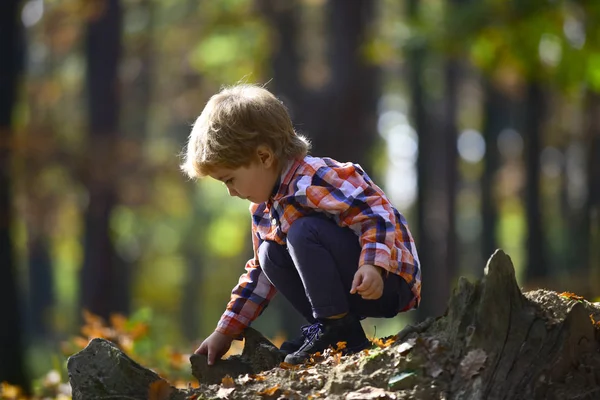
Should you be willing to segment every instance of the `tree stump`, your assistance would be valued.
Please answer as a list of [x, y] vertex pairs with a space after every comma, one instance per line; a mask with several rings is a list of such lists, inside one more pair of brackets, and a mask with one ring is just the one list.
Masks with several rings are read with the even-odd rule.
[[456, 369], [452, 375], [449, 391], [451, 399], [547, 399], [572, 397], [558, 397], [561, 388], [567, 390], [570, 382], [576, 379], [582, 393], [590, 398], [600, 398], [600, 349], [599, 327], [592, 324], [592, 318], [600, 321], [600, 308], [591, 303], [563, 297], [553, 292], [542, 290], [522, 294], [516, 282], [514, 269], [510, 258], [499, 249], [489, 260], [483, 279], [473, 284], [461, 277], [451, 299], [446, 314], [433, 322], [423, 333], [423, 337], [433, 337], [446, 345]]

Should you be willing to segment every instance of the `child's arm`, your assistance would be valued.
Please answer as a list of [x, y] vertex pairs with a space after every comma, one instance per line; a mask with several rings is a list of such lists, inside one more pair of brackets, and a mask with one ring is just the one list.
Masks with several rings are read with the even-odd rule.
[[258, 249], [262, 241], [258, 236], [256, 226], [262, 216], [260, 209], [255, 215], [256, 205], [249, 207], [252, 214], [252, 236], [254, 257], [247, 262], [245, 268], [246, 272], [240, 276], [238, 283], [232, 291], [230, 300], [225, 311], [221, 317], [215, 330], [216, 331], [231, 337], [239, 337], [245, 328], [249, 326], [251, 322], [259, 316], [275, 294], [276, 290], [263, 272], [259, 264], [258, 257]]

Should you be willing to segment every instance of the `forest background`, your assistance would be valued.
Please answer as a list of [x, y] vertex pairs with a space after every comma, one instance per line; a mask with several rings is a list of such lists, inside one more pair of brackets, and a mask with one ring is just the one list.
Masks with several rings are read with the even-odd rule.
[[[312, 154], [361, 163], [406, 217], [415, 236], [423, 268], [423, 301], [419, 309], [390, 320], [364, 320], [369, 337], [394, 334], [407, 323], [442, 314], [458, 276], [482, 277], [486, 259], [500, 246], [513, 258], [520, 286], [573, 292], [594, 300], [600, 292], [600, 2], [580, 0], [217, 0], [3, 0], [0, 7], [0, 309], [3, 321], [0, 336], [0, 379], [27, 388], [54, 369], [64, 381], [64, 354], [75, 349], [69, 339], [98, 322], [88, 315], [83, 321], [83, 309], [113, 323], [113, 332], [132, 332], [142, 326], [144, 340], [136, 339], [131, 351], [159, 362], [170, 355], [190, 353], [212, 331], [251, 252], [248, 203], [228, 196], [224, 187], [210, 179], [192, 183], [179, 172], [180, 155], [191, 126], [210, 96], [224, 86], [241, 82], [263, 83], [287, 104], [297, 129], [313, 140]], [[283, 299], [276, 298], [254, 326], [269, 337], [293, 337], [302, 323]]]

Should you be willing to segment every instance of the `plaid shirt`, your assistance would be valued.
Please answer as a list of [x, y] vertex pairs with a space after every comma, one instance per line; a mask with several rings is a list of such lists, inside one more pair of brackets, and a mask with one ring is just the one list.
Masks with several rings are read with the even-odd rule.
[[357, 164], [343, 163], [327, 158], [306, 157], [288, 164], [281, 175], [279, 184], [268, 202], [251, 205], [254, 258], [248, 261], [245, 272], [232, 292], [231, 299], [219, 322], [216, 331], [236, 337], [259, 316], [277, 291], [262, 271], [258, 261], [258, 248], [265, 239], [285, 245], [287, 233], [294, 220], [320, 211], [333, 219], [338, 225], [352, 229], [359, 238], [362, 249], [357, 267], [367, 264], [371, 264], [403, 277], [409, 285], [414, 295], [412, 301], [402, 311], [406, 311], [416, 307], [420, 301], [421, 277], [418, 257], [414, 242], [405, 219], [391, 204], [383, 192]]

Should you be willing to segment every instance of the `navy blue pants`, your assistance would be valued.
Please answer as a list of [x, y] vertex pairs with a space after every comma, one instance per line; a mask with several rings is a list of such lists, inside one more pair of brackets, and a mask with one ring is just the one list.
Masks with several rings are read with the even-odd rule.
[[295, 221], [290, 228], [287, 235], [287, 247], [272, 241], [264, 241], [259, 248], [259, 261], [264, 273], [280, 293], [310, 322], [349, 312], [361, 317], [394, 317], [413, 297], [407, 282], [398, 275], [390, 273], [383, 276], [384, 288], [382, 297], [376, 300], [365, 300], [358, 294], [350, 294], [351, 285], [357, 269], [361, 248], [357, 235], [351, 229], [340, 227], [333, 221], [321, 215], [302, 217]]

